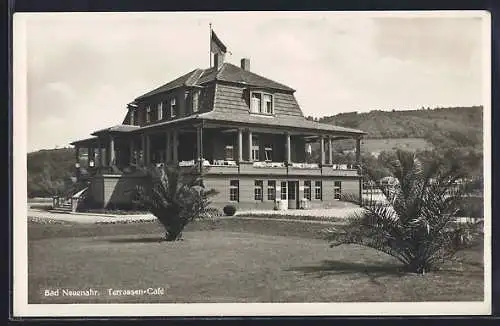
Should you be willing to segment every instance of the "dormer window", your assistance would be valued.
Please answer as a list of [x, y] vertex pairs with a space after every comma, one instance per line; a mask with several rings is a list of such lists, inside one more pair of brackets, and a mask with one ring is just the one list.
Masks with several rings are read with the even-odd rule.
[[251, 102], [251, 113], [260, 113], [262, 112], [261, 101], [261, 94], [259, 93], [252, 93]]
[[194, 92], [193, 90], [192, 103], [192, 112], [198, 112], [199, 108], [199, 91], [195, 90]]
[[273, 109], [272, 96], [268, 94], [263, 94], [264, 108], [266, 114], [272, 114], [274, 113]]
[[274, 114], [273, 95], [266, 93], [260, 92], [256, 92], [252, 91], [250, 97], [250, 113], [261, 114], [272, 115]]
[[163, 102], [160, 102], [157, 106], [157, 114], [158, 120], [162, 120], [163, 118]]
[[149, 104], [146, 108], [146, 123], [150, 123], [151, 121], [151, 108]]
[[170, 100], [170, 114], [171, 118], [175, 118], [176, 116], [176, 99], [175, 97]]

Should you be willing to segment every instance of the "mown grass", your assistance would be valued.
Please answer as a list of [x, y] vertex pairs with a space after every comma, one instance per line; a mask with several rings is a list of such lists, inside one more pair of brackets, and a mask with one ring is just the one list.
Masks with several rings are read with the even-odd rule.
[[[177, 302], [333, 302], [418, 301], [470, 301], [483, 299], [483, 272], [482, 249], [480, 245], [460, 255], [460, 261], [446, 266], [443, 270], [422, 276], [400, 273], [398, 262], [388, 256], [366, 248], [355, 246], [342, 246], [330, 249], [320, 233], [326, 226], [321, 224], [232, 218], [213, 221], [198, 221], [189, 225], [184, 233], [184, 241], [169, 243], [159, 241], [163, 233], [162, 227], [156, 222], [132, 224], [42, 224], [30, 223], [28, 227], [29, 247], [28, 303]], [[90, 297], [44, 297], [44, 289], [86, 289], [91, 288], [99, 290], [102, 295]], [[160, 296], [109, 296], [108, 289], [138, 289], [165, 287], [166, 293]]]

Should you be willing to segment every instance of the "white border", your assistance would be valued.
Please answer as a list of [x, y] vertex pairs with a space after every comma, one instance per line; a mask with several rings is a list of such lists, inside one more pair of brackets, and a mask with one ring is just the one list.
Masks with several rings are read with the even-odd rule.
[[[489, 11], [442, 11], [422, 12], [384, 11], [382, 12], [340, 12], [334, 14], [379, 17], [395, 16], [400, 17], [479, 17], [483, 22], [484, 65], [483, 69], [484, 87], [483, 99], [484, 135], [484, 195], [485, 203], [484, 212], [485, 216], [484, 267], [485, 274], [484, 291], [484, 302], [424, 302], [418, 303], [406, 302], [384, 303], [259, 303], [199, 304], [28, 304], [27, 297], [27, 207], [26, 203], [27, 185], [26, 165], [27, 151], [26, 141], [27, 137], [27, 111], [26, 22], [31, 15], [41, 15], [45, 13], [16, 13], [13, 17], [13, 143], [13, 271], [13, 317], [70, 317], [121, 316], [297, 316], [307, 316], [388, 315], [491, 315], [491, 125], [491, 17]], [[243, 13], [225, 12], [232, 15], [253, 14], [261, 16], [270, 14], [276, 16], [278, 12], [261, 12]], [[322, 12], [285, 12], [288, 17], [295, 15], [318, 15]], [[121, 15], [128, 15], [132, 13], [91, 13], [97, 15], [109, 17]], [[85, 15], [88, 13], [71, 13], [71, 15]], [[56, 15], [68, 15], [68, 13], [50, 13]], [[147, 15], [166, 15], [157, 12]], [[213, 13], [205, 12], [198, 15], [210, 15]], [[192, 13], [174, 13], [178, 16]]]

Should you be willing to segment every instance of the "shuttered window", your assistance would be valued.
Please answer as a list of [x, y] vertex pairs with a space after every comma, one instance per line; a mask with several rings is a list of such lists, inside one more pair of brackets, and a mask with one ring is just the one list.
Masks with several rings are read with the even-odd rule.
[[176, 117], [177, 110], [176, 103], [176, 98], [172, 98], [170, 101], [170, 115], [172, 118]]

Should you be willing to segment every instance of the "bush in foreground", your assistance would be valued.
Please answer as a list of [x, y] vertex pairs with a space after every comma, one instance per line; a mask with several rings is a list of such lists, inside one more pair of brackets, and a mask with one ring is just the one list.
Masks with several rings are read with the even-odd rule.
[[223, 211], [226, 216], [233, 216], [236, 212], [236, 207], [233, 205], [226, 205], [225, 207], [224, 205]]
[[183, 173], [179, 168], [166, 167], [162, 169], [154, 168], [146, 171], [146, 184], [137, 187], [137, 198], [136, 202], [150, 211], [158, 219], [165, 229], [165, 241], [172, 241], [178, 240], [182, 236], [182, 232], [186, 225], [195, 219], [211, 217], [216, 214], [216, 210], [210, 207], [209, 197], [216, 194], [216, 190], [209, 190], [205, 189], [200, 175], [194, 171], [191, 171]]
[[[462, 177], [456, 165], [444, 169], [442, 165], [437, 163], [424, 166], [413, 153], [398, 151], [395, 160], [388, 165], [390, 169], [399, 182], [392, 190], [385, 188], [380, 189], [389, 200], [388, 204], [372, 201], [364, 201], [361, 206], [362, 210], [352, 215], [350, 222], [340, 230], [333, 228], [327, 230], [327, 239], [331, 242], [331, 246], [336, 246], [344, 244], [355, 244], [369, 247], [393, 256], [403, 263], [407, 271], [422, 274], [438, 267], [443, 263], [452, 259], [457, 252], [471, 246], [478, 235], [477, 227], [472, 223], [456, 223], [461, 202], [469, 191], [468, 184], [462, 184], [458, 189], [454, 182]], [[358, 198], [345, 198], [356, 202]]]

